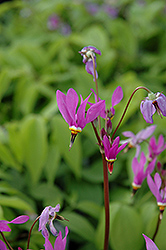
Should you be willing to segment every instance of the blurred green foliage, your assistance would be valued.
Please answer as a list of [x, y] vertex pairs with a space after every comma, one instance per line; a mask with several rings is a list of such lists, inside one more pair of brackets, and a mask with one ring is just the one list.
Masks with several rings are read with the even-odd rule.
[[[31, 221], [8, 234], [8, 239], [14, 241], [17, 246], [24, 247], [28, 229], [36, 216], [40, 214], [44, 206], [61, 204], [61, 214], [70, 221], [62, 223], [70, 228], [68, 249], [90, 250], [89, 249], [99, 250], [103, 248], [104, 230], [103, 184], [102, 162], [94, 134], [90, 125], [86, 127], [76, 140], [70, 153], [68, 149], [70, 137], [68, 126], [59, 113], [55, 98], [56, 89], [66, 92], [70, 86], [85, 98], [90, 92], [90, 88], [94, 88], [92, 76], [85, 71], [81, 56], [77, 53], [85, 46], [93, 45], [102, 51], [102, 56], [97, 56], [97, 66], [100, 97], [105, 100], [109, 108], [111, 104], [111, 97], [114, 90], [118, 85], [122, 86], [124, 93], [123, 101], [116, 107], [116, 113], [113, 123], [113, 129], [118, 122], [127, 100], [136, 86], [144, 85], [154, 91], [163, 91], [166, 95], [166, 5], [165, 0], [134, 0], [104, 1], [106, 5], [116, 9], [118, 15], [112, 16], [102, 9], [93, 14], [88, 11], [90, 1], [45, 0], [21, 1], [4, 2], [0, 7], [0, 98], [1, 102], [0, 125], [0, 218], [9, 220], [20, 214], [30, 214]], [[113, 175], [109, 177], [110, 183], [110, 207], [111, 211], [110, 250], [128, 250], [133, 249], [142, 250], [145, 246], [142, 232], [152, 237], [155, 229], [158, 212], [155, 200], [145, 183], [134, 199], [134, 204], [130, 201], [132, 176], [131, 163], [135, 153], [134, 149], [125, 154], [119, 155], [114, 167]], [[147, 126], [139, 110], [140, 101], [144, 98], [146, 93], [140, 91], [135, 97], [117, 134], [121, 136], [121, 131], [130, 130], [136, 133]], [[165, 238], [166, 218], [165, 213], [155, 242], [161, 250], [165, 249], [166, 242]], [[41, 248], [45, 241], [36, 228], [33, 233], [30, 247], [34, 250]], [[157, 125], [155, 135], [165, 134], [166, 121], [161, 119], [155, 115], [154, 120]], [[60, 19], [60, 24], [58, 28], [50, 30], [48, 26], [49, 17], [56, 14]], [[103, 1], [92, 1], [91, 3], [103, 6]], [[166, 157], [163, 153], [161, 160], [166, 162]], [[56, 227], [63, 227], [56, 222]], [[144, 151], [148, 152], [145, 144]], [[68, 31], [64, 31], [68, 24]]]

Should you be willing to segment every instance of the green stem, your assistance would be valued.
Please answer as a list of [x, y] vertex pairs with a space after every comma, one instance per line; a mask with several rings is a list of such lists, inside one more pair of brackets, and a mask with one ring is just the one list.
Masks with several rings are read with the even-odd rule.
[[0, 232], [2, 236], [4, 241], [8, 247], [9, 249], [10, 250], [14, 250], [10, 245], [9, 243], [2, 232]]
[[116, 132], [118, 129], [126, 113], [130, 103], [134, 95], [138, 90], [143, 89], [147, 91], [149, 93], [151, 93], [151, 91], [147, 88], [143, 86], [140, 86], [136, 88], [132, 93], [127, 103], [123, 113], [117, 126], [112, 135], [111, 139], [112, 141], [114, 137]]
[[39, 220], [40, 216], [38, 216], [32, 225], [29, 232], [27, 245], [27, 249], [29, 249], [30, 241], [31, 233], [34, 226], [38, 220]]

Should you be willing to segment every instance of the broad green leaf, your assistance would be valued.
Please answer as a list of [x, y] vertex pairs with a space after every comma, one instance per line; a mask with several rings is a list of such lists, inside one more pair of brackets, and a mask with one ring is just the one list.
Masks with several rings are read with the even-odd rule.
[[57, 146], [53, 144], [50, 144], [48, 148], [48, 152], [47, 159], [45, 164], [44, 171], [45, 171], [48, 182], [53, 183], [54, 183], [55, 178], [57, 171], [59, 167], [60, 161], [60, 154], [59, 150]]
[[121, 249], [122, 250], [127, 250], [125, 249], [131, 250], [135, 249], [136, 250], [140, 250], [143, 245], [143, 240], [142, 236], [143, 228], [141, 216], [138, 213], [134, 208], [126, 205], [122, 205], [116, 214], [112, 222], [112, 224], [110, 232], [111, 237], [110, 238], [110, 242], [113, 249], [113, 250], [117, 250]]
[[9, 70], [5, 69], [2, 70], [1, 68], [0, 77], [0, 102], [3, 97], [6, 91], [8, 90], [10, 83]]
[[81, 145], [78, 137], [82, 135], [80, 134], [78, 134], [72, 147], [70, 151], [69, 152], [70, 135], [70, 131], [66, 123], [61, 116], [55, 116], [52, 122], [52, 129], [53, 131], [52, 138], [58, 148], [60, 152], [62, 157], [64, 157], [64, 158], [66, 162], [69, 166], [76, 177], [80, 177], [81, 173], [81, 168], [82, 152]]
[[77, 206], [76, 209], [77, 209], [95, 218], [95, 219], [99, 219], [101, 216], [101, 206], [100, 206], [97, 204], [93, 202], [89, 201], [80, 201]]
[[0, 144], [0, 158], [3, 163], [9, 167], [12, 167], [20, 171], [21, 169], [21, 165], [18, 163], [17, 162], [14, 158], [7, 146], [1, 143]]
[[11, 196], [13, 197], [2, 195], [0, 195], [0, 204], [1, 206], [5, 206], [10, 207], [16, 209], [26, 210], [30, 212], [34, 212], [33, 208], [25, 201], [21, 199], [16, 196]]
[[47, 141], [47, 132], [45, 123], [43, 119], [39, 116], [31, 115], [24, 120], [22, 124], [21, 131], [23, 145], [24, 151], [24, 160], [27, 167], [30, 173], [33, 182], [37, 182], [39, 180], [42, 170], [44, 166], [47, 154], [47, 146], [48, 148]]
[[82, 216], [74, 212], [66, 212], [68, 211], [62, 213], [62, 215], [63, 217], [68, 219], [69, 221], [69, 223], [67, 223], [64, 221], [63, 220], [63, 224], [65, 224], [69, 227], [69, 231], [70, 229], [72, 233], [73, 232], [78, 235], [82, 238], [90, 242], [94, 242], [95, 231], [93, 227], [90, 223], [89, 220]]

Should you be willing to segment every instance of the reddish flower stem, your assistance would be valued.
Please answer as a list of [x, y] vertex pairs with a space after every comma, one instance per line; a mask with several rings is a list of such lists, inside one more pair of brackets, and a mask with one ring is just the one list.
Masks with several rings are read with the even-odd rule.
[[163, 214], [163, 210], [162, 212], [159, 213], [161, 214], [159, 214], [157, 223], [155, 232], [152, 239], [154, 241], [159, 229], [160, 224], [162, 219]]
[[31, 233], [34, 226], [38, 220], [39, 220], [40, 216], [38, 216], [32, 225], [29, 232], [27, 245], [27, 249], [29, 249], [30, 241]]
[[109, 202], [109, 184], [108, 177], [107, 162], [105, 158], [105, 156], [103, 152], [102, 155], [103, 166], [104, 182], [104, 196], [105, 212], [105, 235], [104, 246], [104, 250], [108, 250], [109, 244], [109, 235], [110, 219]]
[[2, 236], [4, 241], [8, 247], [9, 249], [10, 250], [14, 250], [9, 243], [2, 232], [0, 232]]
[[127, 103], [123, 113], [117, 126], [114, 131], [111, 138], [112, 141], [114, 137], [116, 132], [118, 129], [126, 113], [130, 103], [134, 95], [137, 91], [141, 89], [145, 90], [149, 93], [151, 93], [151, 91], [147, 88], [143, 86], [140, 86], [136, 88], [132, 93]]

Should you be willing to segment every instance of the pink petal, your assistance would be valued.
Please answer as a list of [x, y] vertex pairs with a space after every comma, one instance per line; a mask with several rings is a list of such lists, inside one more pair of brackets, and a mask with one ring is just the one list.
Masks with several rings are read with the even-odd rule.
[[88, 109], [86, 117], [86, 124], [96, 119], [99, 115], [105, 111], [105, 101], [103, 100], [93, 105]]
[[45, 250], [54, 250], [48, 238], [46, 236], [45, 238], [45, 242], [44, 247], [45, 245]]
[[70, 126], [72, 125], [72, 121], [74, 123], [73, 119], [72, 118], [69, 113], [68, 109], [67, 108], [66, 99], [66, 95], [60, 91], [58, 90], [57, 89], [56, 96], [58, 107], [62, 115], [65, 120], [69, 125]]
[[153, 181], [149, 173], [147, 177], [147, 182], [150, 189], [154, 196], [156, 197], [157, 201], [158, 202], [162, 202], [162, 200], [158, 189], [156, 185]]
[[88, 100], [92, 93], [82, 102], [82, 103], [78, 109], [77, 114], [77, 123], [78, 127], [82, 128], [83, 129], [85, 127], [86, 123], [85, 114], [85, 110]]
[[8, 250], [5, 243], [0, 240], [0, 250]]
[[66, 103], [68, 111], [72, 119], [75, 120], [76, 109], [78, 104], [79, 99], [77, 94], [75, 90], [71, 88], [70, 88], [67, 93], [66, 99]]
[[159, 250], [155, 244], [150, 238], [143, 234], [142, 235], [144, 236], [146, 243], [146, 249], [149, 250]]
[[119, 86], [118, 86], [113, 93], [111, 101], [113, 107], [116, 105], [122, 100], [123, 96], [123, 92], [121, 87]]
[[18, 224], [21, 224], [27, 222], [29, 220], [29, 216], [25, 215], [21, 215], [23, 216], [19, 216], [8, 223]]

